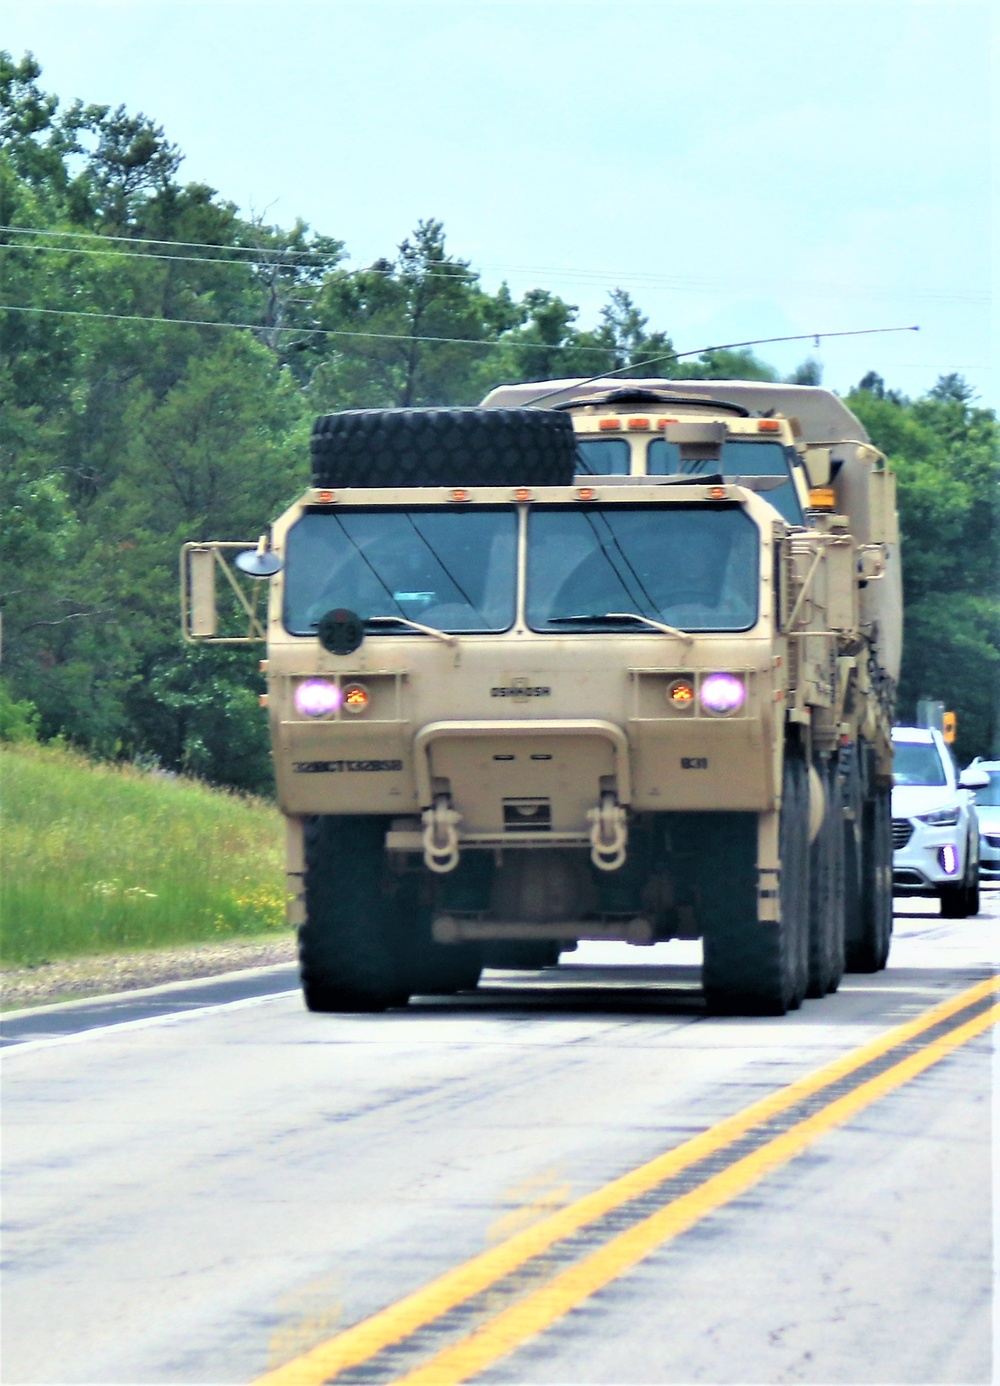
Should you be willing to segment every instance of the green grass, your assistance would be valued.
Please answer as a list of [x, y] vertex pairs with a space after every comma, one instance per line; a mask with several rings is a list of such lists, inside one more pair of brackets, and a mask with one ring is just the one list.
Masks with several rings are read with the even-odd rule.
[[23, 743], [0, 748], [0, 961], [5, 966], [30, 965], [82, 955], [151, 948], [284, 931], [283, 827], [274, 805], [213, 790], [197, 782], [93, 762], [66, 749]]

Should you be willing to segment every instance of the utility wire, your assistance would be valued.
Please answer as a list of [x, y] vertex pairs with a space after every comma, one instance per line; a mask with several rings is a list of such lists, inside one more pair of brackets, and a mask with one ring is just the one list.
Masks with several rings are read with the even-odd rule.
[[[175, 318], [155, 318], [144, 315], [104, 313], [85, 310], [62, 310], [18, 305], [0, 304], [0, 311], [133, 322], [161, 325], [191, 325], [200, 327], [288, 333], [295, 333], [305, 337], [316, 336], [358, 338], [378, 340], [464, 345], [492, 349], [509, 345], [521, 346], [552, 351], [564, 349], [562, 344], [505, 340], [483, 341], [474, 339], [410, 334], [398, 334], [366, 332], [305, 326], [270, 326], [260, 323], [218, 322]], [[613, 347], [592, 347], [571, 345], [572, 350], [609, 353]]]
[[[376, 333], [302, 326], [284, 327], [255, 323], [218, 322], [172, 318], [154, 318], [144, 315], [103, 313], [86, 310], [62, 310], [0, 303], [0, 311], [168, 325], [190, 325], [202, 327], [274, 332], [408, 342], [455, 344], [492, 349], [511, 345], [551, 351], [568, 350], [607, 353], [614, 351], [614, 347], [590, 347], [568, 344], [521, 341], [509, 338], [491, 341], [412, 334]], [[706, 346], [683, 352], [669, 352], [604, 372], [589, 379], [596, 380], [656, 364], [665, 360], [677, 360], [724, 350], [732, 350], [775, 343], [811, 340], [818, 346], [823, 338], [855, 336], [920, 330], [919, 325], [797, 334]]]
[[[245, 264], [252, 269], [264, 265], [277, 268], [328, 267], [347, 277], [370, 274], [387, 277], [398, 272], [396, 265], [347, 268], [339, 263], [335, 252], [284, 249], [276, 246], [252, 247], [63, 231], [0, 224], [0, 234], [70, 238], [77, 240], [120, 243], [135, 246], [157, 246], [220, 251], [226, 253], [218, 256], [159, 255], [153, 252], [100, 250], [74, 246], [0, 244], [0, 250], [29, 249], [39, 251], [174, 260], [182, 263]], [[484, 271], [500, 274], [542, 275], [587, 284], [602, 284], [613, 281], [641, 287], [695, 291], [747, 285], [747, 278], [714, 278], [668, 275], [647, 272], [542, 266], [485, 264], [478, 271], [459, 261], [449, 270], [424, 270], [421, 277], [451, 279], [465, 273], [478, 279]], [[987, 300], [988, 292], [971, 289], [937, 291], [922, 289], [892, 291], [873, 285], [804, 280], [783, 287], [856, 293], [868, 296], [918, 298], [932, 300], [953, 300], [973, 303]], [[225, 254], [257, 258], [226, 259]]]

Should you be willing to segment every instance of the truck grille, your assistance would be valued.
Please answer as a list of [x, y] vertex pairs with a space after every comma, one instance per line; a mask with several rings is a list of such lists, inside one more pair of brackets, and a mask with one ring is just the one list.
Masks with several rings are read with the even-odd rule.
[[907, 844], [913, 832], [913, 824], [907, 819], [892, 819], [893, 850], [898, 850]]

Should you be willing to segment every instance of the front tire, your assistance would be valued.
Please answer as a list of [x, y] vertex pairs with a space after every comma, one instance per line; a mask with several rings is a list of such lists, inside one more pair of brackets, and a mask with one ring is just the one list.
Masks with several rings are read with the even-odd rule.
[[848, 942], [846, 953], [848, 971], [856, 973], [873, 973], [884, 969], [888, 959], [892, 928], [892, 841], [890, 789], [877, 787], [872, 795], [863, 801], [861, 815], [859, 915], [856, 920], [857, 931]]
[[728, 873], [713, 863], [714, 888], [706, 888], [703, 952], [703, 985], [709, 1007], [718, 1013], [783, 1015], [801, 1004], [806, 988], [808, 968], [809, 864], [808, 821], [808, 785], [805, 761], [797, 748], [786, 748], [779, 833], [780, 873], [780, 920], [775, 922], [757, 920], [756, 841], [748, 852], [748, 843], [738, 844]]
[[384, 823], [378, 818], [350, 818], [319, 815], [305, 821], [305, 922], [300, 926], [298, 938], [301, 981], [306, 1008], [316, 1012], [377, 1011], [407, 1003], [410, 993], [402, 964], [401, 929], [394, 909], [393, 884], [385, 872]]
[[845, 967], [844, 916], [844, 845], [842, 785], [836, 761], [831, 758], [823, 767], [821, 773], [827, 807], [821, 829], [810, 850], [809, 975], [806, 996], [818, 999], [838, 989]]

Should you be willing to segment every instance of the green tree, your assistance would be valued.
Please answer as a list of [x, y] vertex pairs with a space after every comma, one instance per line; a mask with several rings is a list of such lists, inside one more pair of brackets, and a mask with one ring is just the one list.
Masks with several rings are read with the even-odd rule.
[[845, 401], [863, 422], [876, 445], [887, 454], [898, 477], [905, 611], [905, 632], [898, 714], [903, 721], [911, 719], [921, 696], [941, 699], [958, 713], [957, 755], [962, 761], [989, 751], [1000, 753], [1000, 594], [998, 590], [998, 541], [1000, 513], [1000, 426], [993, 411], [975, 407], [973, 393], [961, 376], [944, 376], [928, 394], [915, 402], [887, 389], [880, 377], [870, 372]]

